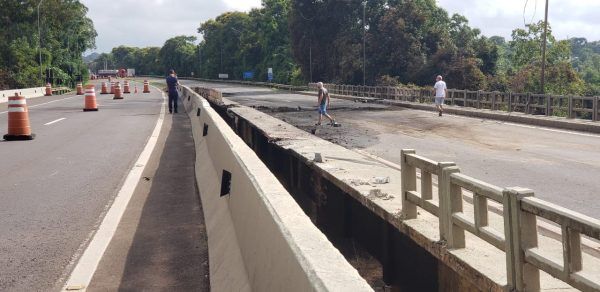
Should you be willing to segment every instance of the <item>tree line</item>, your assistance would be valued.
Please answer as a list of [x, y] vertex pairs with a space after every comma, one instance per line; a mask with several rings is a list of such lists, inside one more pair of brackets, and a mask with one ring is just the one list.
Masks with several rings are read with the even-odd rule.
[[[2, 0], [0, 16], [0, 89], [20, 88], [40, 86], [46, 82], [51, 82], [61, 85], [72, 85], [75, 81], [87, 79], [88, 69], [83, 60], [82, 54], [87, 50], [95, 48], [95, 39], [97, 35], [92, 22], [86, 15], [87, 7], [75, 0], [47, 0], [43, 1], [19, 0]], [[38, 28], [38, 4], [39, 6], [39, 24]]]
[[[479, 29], [471, 27], [464, 16], [457, 14], [450, 15], [433, 0], [378, 0], [356, 1], [318, 0], [263, 0], [262, 7], [248, 12], [227, 12], [200, 24], [198, 31], [204, 38], [196, 45], [194, 36], [178, 36], [168, 40], [162, 48], [138, 48], [118, 47], [108, 54], [104, 54], [93, 65], [97, 68], [107, 60], [116, 67], [136, 67], [138, 74], [163, 74], [172, 67], [182, 76], [217, 78], [220, 73], [228, 74], [230, 79], [244, 79], [244, 72], [252, 72], [254, 81], [267, 81], [268, 67], [273, 69], [273, 82], [291, 84], [304, 84], [311, 81], [323, 81], [333, 83], [377, 85], [429, 86], [438, 74], [443, 75], [451, 88], [524, 92], [541, 92], [540, 74], [543, 22], [532, 23], [513, 31], [510, 40], [497, 36], [485, 37]], [[557, 94], [600, 94], [600, 42], [589, 42], [583, 38], [559, 40], [554, 37], [550, 26], [547, 41], [548, 48], [545, 92]]]

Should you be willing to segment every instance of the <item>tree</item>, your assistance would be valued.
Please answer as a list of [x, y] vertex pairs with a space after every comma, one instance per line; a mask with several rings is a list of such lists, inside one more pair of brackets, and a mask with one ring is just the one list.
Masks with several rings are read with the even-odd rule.
[[[1, 83], [13, 88], [39, 86], [42, 82], [39, 77], [40, 66], [45, 74], [44, 79], [55, 83], [72, 85], [73, 81], [87, 78], [87, 69], [84, 65], [82, 53], [87, 50], [95, 47], [96, 32], [90, 19], [86, 17], [87, 8], [78, 1], [66, 0], [49, 0], [42, 2], [40, 7], [41, 41], [37, 26], [37, 5], [40, 1], [3, 0], [0, 14], [0, 64], [8, 74], [3, 74]], [[40, 51], [42, 56], [42, 60], [40, 65], [39, 58]]]

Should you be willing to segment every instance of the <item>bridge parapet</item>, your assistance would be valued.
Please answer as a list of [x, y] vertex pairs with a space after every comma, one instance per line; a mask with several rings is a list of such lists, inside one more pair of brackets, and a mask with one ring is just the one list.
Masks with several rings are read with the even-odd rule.
[[[599, 97], [548, 95], [526, 93], [477, 91], [453, 89], [449, 89], [446, 103], [450, 105], [480, 109], [486, 109], [494, 111], [515, 112], [534, 115], [553, 116], [594, 121], [600, 121]], [[433, 103], [433, 94], [431, 89], [423, 88], [411, 88], [380, 86], [366, 86], [331, 84], [324, 84], [329, 89], [330, 93], [334, 94], [381, 99], [397, 100], [410, 102], [427, 103]], [[312, 92], [317, 90], [316, 83], [309, 83], [308, 87]]]
[[[520, 188], [501, 188], [478, 180], [460, 173], [460, 169], [452, 163], [440, 163], [417, 155], [413, 149], [401, 150], [403, 220], [417, 219], [417, 206], [439, 218], [440, 240], [445, 241], [448, 249], [462, 249], [466, 247], [465, 230], [505, 252], [506, 258], [506, 272], [509, 289], [515, 289], [519, 291], [540, 291], [540, 270], [582, 291], [600, 291], [599, 259], [589, 256], [588, 272], [583, 271], [583, 256], [581, 242], [581, 234], [600, 241], [600, 221], [534, 197], [533, 191]], [[562, 232], [560, 242], [563, 250], [542, 249], [539, 245], [537, 225], [537, 216], [558, 225]], [[502, 209], [503, 228], [499, 231], [490, 226], [488, 200], [496, 202]], [[465, 191], [471, 195], [473, 208], [473, 219], [469, 218], [463, 210], [463, 198]], [[438, 199], [435, 203], [432, 193], [432, 174], [438, 177]], [[421, 170], [421, 188], [417, 192], [417, 169]]]

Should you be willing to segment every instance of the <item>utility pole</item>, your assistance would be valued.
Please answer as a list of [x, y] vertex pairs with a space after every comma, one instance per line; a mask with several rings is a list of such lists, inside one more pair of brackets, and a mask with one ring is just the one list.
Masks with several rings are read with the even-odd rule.
[[542, 59], [541, 80], [541, 94], [545, 94], [545, 80], [546, 58], [547, 38], [548, 16], [548, 6], [549, 0], [546, 0], [545, 9], [544, 31], [542, 49]]
[[40, 1], [37, 6], [37, 14], [38, 30], [39, 42], [38, 46], [39, 58], [39, 77], [42, 82], [42, 86], [44, 86], [45, 85], [42, 78], [42, 66], [41, 47], [41, 36], [40, 17], [40, 5], [42, 4], [43, 0], [40, 0]]
[[363, 86], [366, 86], [366, 9], [367, 1], [364, 1], [363, 4]]

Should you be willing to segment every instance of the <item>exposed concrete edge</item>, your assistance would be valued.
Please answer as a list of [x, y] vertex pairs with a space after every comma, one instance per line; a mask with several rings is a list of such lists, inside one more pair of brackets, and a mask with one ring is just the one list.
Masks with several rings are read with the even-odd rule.
[[[506, 283], [498, 283], [479, 270], [475, 268], [463, 257], [456, 254], [452, 251], [445, 248], [445, 244], [427, 236], [415, 227], [411, 222], [421, 221], [424, 219], [417, 219], [405, 221], [401, 220], [396, 214], [391, 213], [380, 205], [364, 195], [356, 188], [350, 185], [345, 181], [340, 179], [318, 164], [313, 162], [298, 150], [291, 147], [286, 147], [294, 141], [289, 139], [282, 140], [271, 132], [272, 129], [266, 129], [260, 124], [270, 119], [276, 119], [269, 115], [231, 101], [224, 98], [222, 102], [224, 106], [228, 107], [228, 112], [234, 114], [238, 119], [243, 119], [271, 141], [280, 145], [280, 147], [287, 149], [290, 153], [318, 173], [355, 199], [361, 204], [378, 216], [395, 227], [436, 258], [480, 288], [485, 291], [504, 291]], [[307, 139], [307, 135], [319, 143], [330, 144], [327, 148], [335, 147], [336, 145], [315, 136], [310, 135], [298, 129], [300, 132], [296, 138], [298, 141]], [[253, 121], [245, 117], [245, 112], [251, 112], [262, 117]], [[286, 124], [293, 129], [294, 127], [282, 121], [278, 120], [278, 124]], [[352, 151], [347, 149], [343, 150]]]
[[[474, 109], [455, 106], [445, 106], [444, 111], [447, 113], [469, 117], [493, 120], [552, 128], [567, 130], [595, 133], [600, 133], [600, 123], [585, 120], [569, 119], [558, 117], [551, 117], [528, 115], [522, 113], [494, 111], [482, 109]], [[331, 94], [332, 98], [344, 99], [353, 101], [374, 103], [427, 111], [436, 111], [435, 107], [431, 104], [425, 104], [394, 100], [363, 97], [347, 96], [345, 95]], [[304, 91], [297, 93], [316, 97], [317, 93]]]
[[[244, 143], [210, 106], [208, 102], [187, 87], [182, 86], [182, 95], [184, 104], [191, 120], [199, 158], [196, 167], [199, 187], [205, 212], [209, 245], [209, 254], [227, 256], [230, 252], [241, 254], [246, 274], [242, 276], [242, 268], [233, 266], [240, 261], [225, 262], [216, 256], [210, 256], [211, 288], [216, 291], [246, 290], [248, 286], [256, 291], [372, 291], [371, 287], [345, 259], [342, 255], [313, 224], [291, 196], [251, 149]], [[219, 197], [222, 168], [232, 172], [231, 194], [224, 197]], [[221, 229], [229, 229], [228, 242], [214, 238], [224, 234]], [[249, 286], [241, 284], [236, 287], [231, 287], [232, 277], [238, 277], [240, 283], [247, 282]], [[202, 134], [204, 124], [208, 125], [209, 134], [205, 138]], [[211, 213], [220, 213], [219, 218], [212, 218]], [[232, 275], [230, 268], [234, 269], [238, 274]], [[198, 108], [202, 116], [197, 117]], [[234, 230], [231, 235], [231, 226]]]

